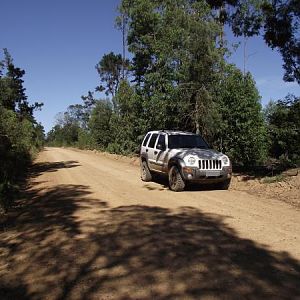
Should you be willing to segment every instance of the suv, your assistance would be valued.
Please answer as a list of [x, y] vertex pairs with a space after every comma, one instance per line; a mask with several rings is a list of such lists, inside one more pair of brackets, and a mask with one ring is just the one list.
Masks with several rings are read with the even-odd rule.
[[229, 158], [225, 155], [210, 148], [201, 136], [192, 133], [177, 131], [151, 131], [147, 133], [143, 140], [140, 153], [141, 177], [142, 181], [151, 181], [153, 173], [158, 173], [168, 175], [170, 189], [174, 191], [183, 191], [187, 182], [210, 183], [214, 183], [218, 189], [228, 189], [231, 180], [232, 168]]

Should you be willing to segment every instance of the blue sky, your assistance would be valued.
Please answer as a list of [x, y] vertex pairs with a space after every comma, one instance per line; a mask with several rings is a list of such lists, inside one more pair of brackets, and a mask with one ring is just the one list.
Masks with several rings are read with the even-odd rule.
[[[0, 48], [8, 48], [14, 60], [16, 66], [23, 68], [26, 72], [24, 79], [28, 97], [31, 102], [38, 101], [44, 102], [44, 106], [41, 112], [36, 112], [35, 116], [44, 126], [48, 132], [55, 123], [55, 115], [59, 112], [64, 111], [70, 104], [81, 103], [81, 96], [87, 94], [87, 90], [93, 90], [98, 83], [98, 76], [95, 69], [96, 64], [104, 54], [113, 51], [121, 54], [122, 41], [121, 34], [114, 26], [115, 18], [117, 14], [116, 10], [119, 0], [53, 0], [49, 1], [33, 0], [0, 0], [1, 13], [0, 26]], [[261, 38], [257, 37], [248, 40], [246, 49], [248, 54], [246, 69], [252, 73], [259, 89], [263, 105], [271, 99], [279, 99], [290, 93], [300, 96], [300, 86], [295, 83], [286, 83], [282, 81], [283, 72], [281, 57], [277, 52], [267, 48]], [[243, 44], [237, 50], [229, 60], [242, 69], [244, 64], [243, 55]], [[227, 36], [230, 42], [237, 42], [242, 40], [236, 40], [227, 29]]]

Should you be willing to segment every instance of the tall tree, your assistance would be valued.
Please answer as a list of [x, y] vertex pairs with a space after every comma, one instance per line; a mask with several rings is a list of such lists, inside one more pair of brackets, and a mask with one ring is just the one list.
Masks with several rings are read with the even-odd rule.
[[266, 153], [266, 136], [264, 120], [262, 113], [259, 94], [252, 76], [248, 72], [245, 77], [240, 70], [233, 66], [228, 66], [225, 73], [226, 75], [219, 86], [219, 92], [217, 96], [219, 103], [219, 112], [222, 119], [219, 128], [218, 148], [228, 154], [234, 162], [239, 164], [250, 165], [264, 160]]
[[124, 61], [121, 54], [115, 54], [111, 51], [109, 54], [105, 54], [100, 61], [96, 66], [96, 69], [100, 77], [101, 84], [95, 90], [100, 92], [105, 91], [106, 96], [110, 96], [113, 104], [113, 109], [117, 111], [117, 104], [115, 100], [115, 96], [121, 81], [124, 77], [125, 69], [127, 72], [129, 65], [129, 60]]
[[23, 85], [23, 78], [25, 71], [15, 67], [13, 60], [7, 50], [4, 48], [4, 59], [0, 61], [0, 166], [0, 205], [6, 208], [9, 203], [8, 198], [6, 198], [6, 194], [10, 187], [15, 181], [18, 176], [24, 172], [31, 160], [32, 156], [43, 144], [43, 129], [41, 125], [37, 123], [33, 115], [33, 110], [42, 106], [38, 103], [30, 105], [25, 93], [25, 89]]
[[278, 49], [283, 58], [284, 64], [283, 66], [285, 70], [284, 79], [286, 81], [297, 81], [300, 85], [300, 33], [299, 35], [300, 27], [300, 5], [298, 0], [277, 0], [270, 3], [263, 3], [262, 8], [265, 17], [264, 28], [264, 39], [269, 47]]
[[247, 37], [260, 34], [262, 35], [267, 45], [273, 49], [277, 49], [281, 54], [284, 64], [285, 73], [283, 79], [286, 81], [296, 81], [300, 84], [300, 38], [299, 33], [300, 11], [299, 0], [210, 0], [206, 0], [215, 12], [222, 10], [222, 22], [230, 25], [233, 31], [236, 36], [243, 36]]
[[87, 128], [89, 119], [89, 112], [84, 105], [78, 104], [73, 104], [75, 105], [70, 105], [67, 110], [67, 112], [70, 117], [73, 121], [73, 123], [74, 123], [78, 124], [80, 128]]
[[132, 66], [134, 81], [137, 86], [136, 90], [142, 96], [149, 123], [149, 128], [158, 127], [175, 129], [182, 128], [199, 131], [206, 133], [204, 118], [210, 113], [210, 91], [215, 79], [214, 75], [220, 59], [215, 43], [219, 28], [214, 19], [210, 17], [210, 10], [204, 1], [169, 1], [123, 0], [120, 9], [122, 15], [126, 14], [128, 21], [128, 49], [133, 53]]
[[24, 82], [22, 78], [25, 74], [25, 71], [19, 68], [14, 66], [13, 60], [7, 49], [4, 49], [4, 58], [1, 63], [2, 72], [6, 71], [5, 76], [2, 76], [0, 86], [0, 102], [4, 108], [11, 110], [18, 113], [22, 117], [30, 118], [33, 122], [33, 113], [35, 109], [40, 109], [44, 104], [36, 102], [34, 104], [30, 105], [27, 97], [25, 92], [26, 90], [23, 85]]

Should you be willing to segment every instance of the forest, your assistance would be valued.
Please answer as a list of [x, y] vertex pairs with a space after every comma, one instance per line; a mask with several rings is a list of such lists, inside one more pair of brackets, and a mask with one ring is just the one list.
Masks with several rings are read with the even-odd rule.
[[31, 104], [27, 98], [23, 80], [25, 71], [15, 66], [13, 60], [8, 51], [4, 49], [0, 66], [0, 191], [1, 207], [7, 207], [6, 195], [14, 186], [43, 145], [66, 147], [70, 146], [85, 149], [96, 149], [124, 155], [136, 154], [145, 133], [150, 130], [163, 129], [189, 131], [201, 134], [211, 146], [229, 155], [235, 166], [251, 167], [255, 166], [278, 165], [289, 167], [300, 164], [300, 96], [289, 94], [283, 99], [270, 102], [266, 107], [262, 107], [259, 93], [252, 75], [228, 63], [231, 47], [224, 34], [225, 28], [229, 28], [236, 36], [247, 37], [261, 35], [268, 46], [281, 53], [284, 71], [283, 80], [300, 83], [299, 5], [296, 0], [283, 1], [201, 0], [162, 0], [158, 1], [142, 0], [122, 0], [118, 9], [119, 15], [116, 20], [116, 26], [122, 32], [123, 50], [121, 54], [110, 51], [96, 62], [95, 71], [99, 76], [99, 85], [82, 96], [82, 103], [70, 105], [65, 111], [58, 114], [56, 124], [45, 137], [43, 128], [34, 117], [34, 110], [42, 108], [42, 103]]
[[[261, 104], [261, 98], [252, 75], [227, 62], [230, 52], [229, 41], [225, 40], [224, 29], [228, 25], [236, 35], [246, 37], [261, 34], [268, 45], [281, 53], [285, 72], [283, 80], [300, 82], [299, 69], [299, 44], [297, 40], [297, 20], [299, 20], [299, 9], [295, 1], [273, 3], [266, 1], [194, 1], [180, 0], [172, 1], [122, 0], [119, 9], [119, 14], [116, 23], [123, 35], [123, 54], [117, 54], [112, 52], [105, 54], [94, 67], [99, 76], [99, 85], [82, 97], [83, 103], [70, 105], [66, 111], [58, 114], [56, 124], [47, 135], [47, 144], [54, 146], [74, 146], [82, 148], [97, 149], [125, 155], [137, 153], [142, 139], [148, 130], [164, 129], [189, 131], [201, 134], [211, 146], [229, 155], [232, 159], [235, 165], [244, 166], [260, 165], [277, 162], [288, 165], [299, 164], [300, 124], [300, 98], [294, 95], [288, 95], [284, 98], [273, 101], [263, 108]], [[125, 52], [128, 48], [130, 59], [126, 58]], [[105, 97], [97, 97], [100, 92], [105, 93]]]

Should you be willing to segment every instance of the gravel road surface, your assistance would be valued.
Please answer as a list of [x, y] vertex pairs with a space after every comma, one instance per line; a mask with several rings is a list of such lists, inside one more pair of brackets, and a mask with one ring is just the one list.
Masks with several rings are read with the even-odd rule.
[[127, 161], [88, 151], [58, 148], [46, 148], [38, 157], [31, 171], [30, 182], [20, 196], [14, 213], [1, 223], [0, 244], [0, 299], [300, 299], [300, 211], [294, 207], [274, 199], [267, 199], [239, 191], [215, 191], [195, 187], [180, 193], [170, 192], [162, 180], [146, 183], [141, 181], [138, 166]]

